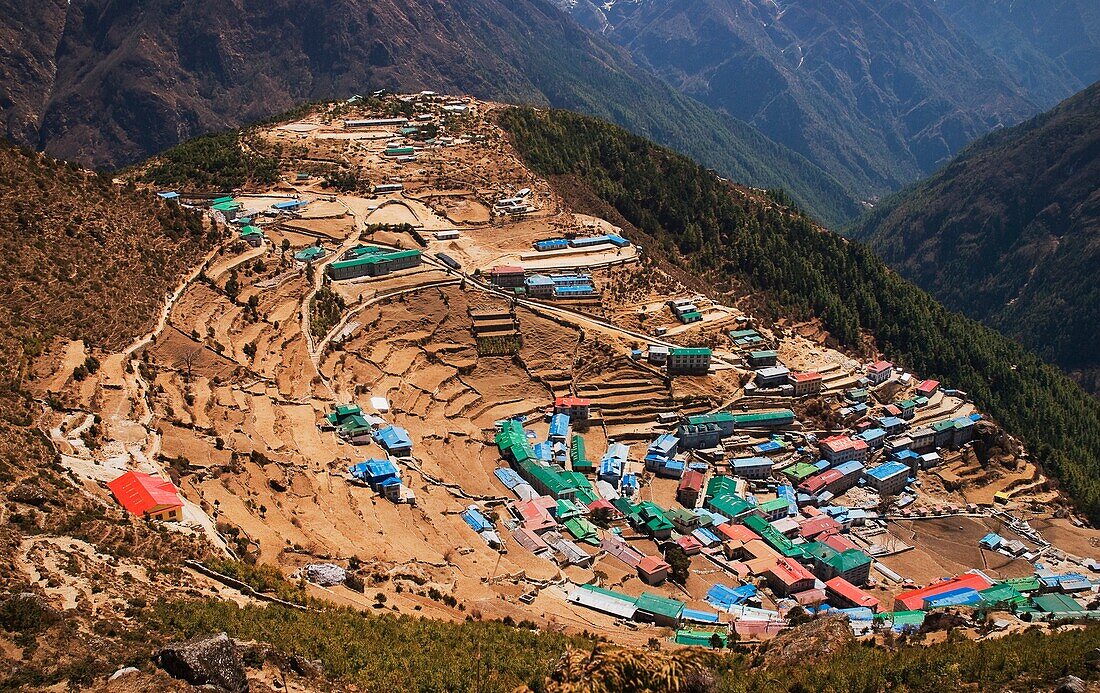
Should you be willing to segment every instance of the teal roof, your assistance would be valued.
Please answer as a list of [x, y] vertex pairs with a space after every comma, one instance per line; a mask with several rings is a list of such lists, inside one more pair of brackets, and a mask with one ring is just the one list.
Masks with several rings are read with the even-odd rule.
[[682, 614], [685, 604], [684, 602], [651, 593], [645, 592], [635, 602], [639, 610], [673, 619], [678, 619]]

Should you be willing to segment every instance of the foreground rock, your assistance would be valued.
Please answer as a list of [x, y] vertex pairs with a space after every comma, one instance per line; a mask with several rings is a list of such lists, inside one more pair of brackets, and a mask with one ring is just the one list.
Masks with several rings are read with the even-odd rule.
[[210, 685], [230, 693], [248, 693], [249, 687], [240, 653], [236, 644], [223, 632], [216, 635], [196, 637], [184, 643], [170, 645], [163, 648], [154, 655], [154, 662], [172, 676], [186, 681], [195, 686]]

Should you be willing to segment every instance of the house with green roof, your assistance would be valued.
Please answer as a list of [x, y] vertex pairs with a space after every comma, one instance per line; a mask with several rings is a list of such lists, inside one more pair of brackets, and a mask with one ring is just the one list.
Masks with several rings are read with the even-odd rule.
[[344, 280], [367, 276], [373, 277], [386, 275], [392, 272], [421, 265], [421, 250], [405, 250], [367, 253], [349, 259], [332, 262], [326, 267], [326, 271], [332, 280]]
[[838, 576], [850, 583], [857, 586], [865, 584], [870, 574], [872, 559], [861, 551], [857, 549], [847, 549], [843, 551], [838, 551], [821, 542], [812, 542], [804, 547], [805, 554], [812, 561], [814, 573], [819, 579], [826, 581]]
[[327, 251], [323, 246], [313, 245], [307, 247], [296, 253], [295, 253], [293, 257], [295, 261], [305, 263], [311, 262], [327, 255]]
[[795, 420], [795, 414], [790, 408], [765, 412], [750, 412], [734, 414], [734, 424], [737, 429], [746, 428], [772, 428], [792, 425]]
[[795, 544], [778, 530], [773, 527], [766, 519], [754, 514], [750, 514], [742, 521], [746, 526], [761, 537], [764, 541], [783, 556], [800, 560], [806, 558], [805, 547]]
[[709, 371], [712, 354], [711, 348], [672, 348], [666, 362], [667, 370], [670, 375], [706, 375]]
[[811, 464], [804, 462], [799, 462], [780, 471], [780, 472], [797, 484], [819, 472], [817, 467]]
[[724, 494], [718, 496], [710, 497], [705, 501], [704, 506], [707, 509], [720, 514], [734, 521], [749, 516], [753, 510], [753, 506], [743, 499], [738, 496], [730, 494]]
[[650, 501], [643, 501], [634, 507], [633, 512], [628, 516], [628, 520], [635, 530], [648, 535], [655, 539], [669, 539], [674, 528], [672, 523], [666, 518], [664, 509]]
[[565, 529], [578, 541], [590, 544], [596, 546], [600, 546], [600, 541], [597, 528], [590, 521], [583, 517], [574, 517], [563, 522]]
[[679, 628], [685, 604], [684, 602], [648, 592], [644, 592], [635, 602], [638, 610], [637, 617], [641, 620], [652, 622], [658, 625], [673, 628]]

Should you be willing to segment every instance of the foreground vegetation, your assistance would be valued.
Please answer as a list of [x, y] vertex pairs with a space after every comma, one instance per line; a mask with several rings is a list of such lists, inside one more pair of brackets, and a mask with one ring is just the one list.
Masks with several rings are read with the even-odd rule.
[[278, 606], [240, 608], [233, 603], [209, 600], [190, 602], [162, 602], [155, 607], [149, 625], [160, 632], [185, 636], [225, 630], [235, 638], [260, 640], [288, 653], [321, 660], [326, 676], [354, 682], [369, 691], [510, 691], [522, 684], [538, 688], [559, 656], [569, 646], [587, 646], [587, 639], [556, 634], [541, 634], [497, 622], [466, 621], [457, 623], [404, 616], [383, 615], [366, 617], [347, 608], [322, 611], [300, 611]]
[[1095, 523], [1100, 522], [1100, 404], [1064, 375], [1009, 338], [945, 308], [926, 293], [893, 273], [869, 249], [817, 228], [807, 217], [734, 191], [731, 186], [689, 160], [604, 122], [566, 112], [515, 108], [502, 113], [501, 120], [522, 155], [537, 172], [557, 180], [562, 193], [580, 208], [604, 205], [656, 242], [656, 254], [684, 255], [686, 270], [732, 293], [731, 277], [766, 298], [771, 314], [803, 318], [815, 315], [842, 344], [858, 349], [869, 332], [877, 348], [922, 376], [938, 378], [969, 393], [975, 402], [1025, 443], [1048, 472], [1058, 477], [1079, 507]]
[[[242, 608], [233, 603], [209, 600], [158, 603], [147, 616], [149, 626], [167, 635], [183, 637], [225, 630], [235, 638], [267, 642], [285, 653], [320, 660], [326, 677], [357, 684], [365, 691], [509, 691], [523, 685], [537, 691], [646, 691], [645, 682], [662, 682], [656, 690], [707, 690], [734, 693], [769, 689], [782, 682], [782, 689], [801, 691], [940, 691], [971, 687], [983, 690], [1033, 690], [1068, 674], [1092, 677], [1096, 649], [1100, 646], [1100, 628], [1088, 627], [1047, 635], [1037, 630], [993, 640], [977, 641], [954, 638], [932, 646], [900, 645], [892, 647], [852, 642], [814, 661], [770, 662], [765, 651], [749, 650], [727, 653], [694, 649], [676, 651], [671, 657], [647, 651], [615, 648], [586, 638], [534, 632], [498, 622], [448, 622], [394, 615], [368, 616], [343, 608], [320, 611], [299, 611], [278, 606]], [[669, 672], [682, 688], [669, 688]], [[575, 654], [562, 660], [566, 650]]]

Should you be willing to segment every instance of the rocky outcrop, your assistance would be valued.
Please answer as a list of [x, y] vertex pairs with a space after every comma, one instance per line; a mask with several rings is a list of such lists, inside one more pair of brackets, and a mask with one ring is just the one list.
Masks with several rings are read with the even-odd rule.
[[196, 637], [189, 641], [164, 647], [154, 655], [154, 662], [172, 676], [196, 686], [212, 686], [219, 690], [231, 693], [248, 693], [249, 686], [240, 652], [235, 643], [223, 632], [215, 635]]

